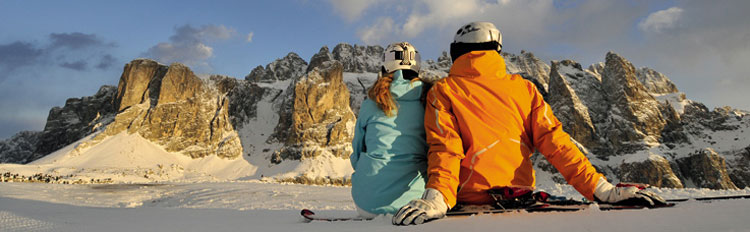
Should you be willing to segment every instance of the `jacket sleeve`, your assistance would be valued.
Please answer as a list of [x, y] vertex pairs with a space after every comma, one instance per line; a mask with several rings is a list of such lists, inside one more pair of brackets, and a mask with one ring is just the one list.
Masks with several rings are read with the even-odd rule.
[[425, 188], [432, 188], [441, 192], [447, 205], [451, 208], [456, 204], [459, 180], [460, 162], [465, 156], [461, 139], [459, 135], [459, 128], [455, 116], [451, 111], [451, 103], [449, 99], [444, 86], [437, 84], [431, 89], [426, 98], [425, 121], [426, 138], [429, 147], [428, 158], [428, 182]]
[[546, 158], [563, 176], [569, 184], [585, 197], [590, 200], [594, 199], [593, 195], [597, 182], [603, 175], [597, 172], [593, 166], [585, 156], [572, 141], [570, 135], [563, 131], [561, 122], [555, 117], [550, 106], [546, 103], [541, 95], [533, 84], [529, 83], [528, 88], [532, 95], [531, 128], [533, 143], [536, 149], [543, 154]]
[[367, 108], [366, 104], [362, 104], [360, 109], [359, 116], [356, 121], [354, 132], [354, 137], [352, 141], [352, 145], [353, 151], [349, 158], [352, 166], [352, 168], [356, 170], [357, 165], [356, 165], [362, 152], [365, 152], [365, 137], [366, 127], [367, 121], [369, 117]]

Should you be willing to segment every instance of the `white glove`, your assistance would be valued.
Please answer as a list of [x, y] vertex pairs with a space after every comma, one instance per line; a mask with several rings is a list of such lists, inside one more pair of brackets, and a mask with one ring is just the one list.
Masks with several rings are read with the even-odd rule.
[[421, 224], [432, 219], [438, 219], [444, 217], [448, 209], [448, 207], [444, 200], [443, 195], [437, 189], [427, 188], [424, 193], [421, 199], [413, 200], [399, 210], [393, 217], [392, 223], [395, 225], [400, 225]]
[[663, 198], [652, 192], [643, 190], [633, 186], [625, 187], [617, 187], [608, 182], [605, 178], [601, 177], [597, 183], [594, 194], [595, 200], [602, 203], [606, 203], [624, 205], [637, 205], [651, 207], [667, 204]]

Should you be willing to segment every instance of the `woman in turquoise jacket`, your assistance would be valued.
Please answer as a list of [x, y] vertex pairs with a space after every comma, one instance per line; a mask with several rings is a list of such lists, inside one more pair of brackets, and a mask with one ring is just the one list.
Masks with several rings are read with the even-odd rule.
[[417, 76], [419, 69], [419, 53], [407, 42], [391, 44], [385, 51], [383, 66], [378, 78], [368, 92], [368, 98], [362, 103], [356, 125], [355, 134], [352, 144], [354, 150], [350, 157], [351, 163], [355, 171], [352, 175], [352, 196], [360, 215], [365, 218], [371, 218], [381, 214], [394, 214], [412, 199], [421, 198], [426, 181], [427, 153], [424, 125], [424, 106], [420, 99], [423, 92], [423, 83]]

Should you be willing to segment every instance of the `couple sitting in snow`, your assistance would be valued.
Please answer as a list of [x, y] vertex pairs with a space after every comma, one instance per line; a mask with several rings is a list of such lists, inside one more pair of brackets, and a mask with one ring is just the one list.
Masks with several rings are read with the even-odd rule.
[[382, 69], [377, 80], [369, 90], [367, 100], [362, 103], [355, 129], [351, 162], [355, 171], [352, 176], [352, 195], [360, 216], [370, 219], [380, 214], [394, 214], [393, 223], [397, 225], [418, 224], [445, 216], [446, 212], [457, 204], [493, 204], [493, 199], [487, 190], [508, 186], [535, 186], [535, 178], [530, 157], [536, 148], [556, 168], [573, 187], [589, 200], [607, 203], [628, 203], [649, 206], [665, 203], [663, 199], [656, 194], [633, 187], [615, 187], [600, 174], [574, 144], [534, 85], [519, 75], [506, 73], [505, 60], [501, 57], [502, 39], [500, 32], [491, 22], [476, 22], [460, 27], [449, 49], [453, 64], [447, 77], [438, 81], [430, 88], [418, 78], [420, 57], [415, 48], [407, 42], [391, 44], [385, 49]]

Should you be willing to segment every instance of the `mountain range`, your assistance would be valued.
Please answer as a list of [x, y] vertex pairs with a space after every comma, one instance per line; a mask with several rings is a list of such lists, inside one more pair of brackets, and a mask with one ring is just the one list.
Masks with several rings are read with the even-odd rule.
[[[352, 171], [348, 161], [358, 109], [379, 71], [383, 47], [338, 44], [331, 50], [325, 46], [307, 61], [294, 53], [254, 69], [242, 79], [219, 75], [199, 76], [182, 64], [165, 65], [149, 59], [136, 59], [125, 65], [118, 86], [103, 86], [92, 96], [68, 99], [63, 107], [51, 108], [44, 131], [23, 131], [0, 143], [0, 167], [0, 172], [27, 174], [42, 173], [76, 179], [108, 178], [115, 182], [127, 182], [256, 179], [315, 184], [347, 184]], [[518, 73], [535, 84], [575, 142], [599, 171], [614, 181], [647, 183], [658, 187], [730, 189], [745, 188], [750, 184], [750, 118], [747, 111], [722, 107], [711, 110], [701, 103], [686, 98], [666, 76], [649, 68], [637, 68], [625, 58], [613, 52], [606, 53], [604, 61], [585, 68], [573, 60], [551, 61], [549, 65], [529, 52], [523, 51], [519, 54], [502, 53], [509, 73]], [[452, 61], [445, 51], [437, 60], [425, 60], [420, 76], [428, 82], [447, 76]], [[564, 178], [539, 154], [532, 156], [539, 181], [564, 182]]]

